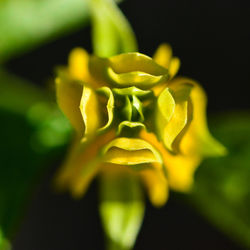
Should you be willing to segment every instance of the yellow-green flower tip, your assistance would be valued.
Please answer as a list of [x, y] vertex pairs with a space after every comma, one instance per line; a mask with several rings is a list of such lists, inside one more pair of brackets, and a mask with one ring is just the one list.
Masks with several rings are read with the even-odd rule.
[[69, 58], [69, 66], [60, 69], [56, 81], [57, 100], [60, 108], [68, 118], [76, 132], [75, 138], [67, 158], [56, 179], [57, 187], [69, 189], [74, 197], [82, 197], [92, 179], [98, 174], [103, 175], [120, 175], [125, 174], [141, 180], [147, 189], [150, 201], [156, 206], [161, 206], [167, 201], [169, 188], [179, 191], [186, 192], [192, 188], [194, 172], [204, 157], [225, 155], [226, 149], [210, 135], [206, 120], [206, 97], [205, 93], [198, 83], [188, 78], [175, 77], [180, 65], [179, 59], [172, 56], [172, 49], [168, 44], [162, 44], [152, 59], [140, 53], [127, 53], [105, 58], [94, 56], [89, 56], [85, 50], [78, 48], [72, 51]]

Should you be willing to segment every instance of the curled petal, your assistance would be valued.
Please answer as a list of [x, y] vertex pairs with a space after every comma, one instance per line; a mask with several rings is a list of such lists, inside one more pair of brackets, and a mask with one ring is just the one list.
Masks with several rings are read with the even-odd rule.
[[132, 53], [127, 53], [114, 56], [109, 59], [110, 63], [110, 67], [117, 73], [119, 74], [137, 71], [147, 73], [151, 75], [158, 76], [168, 74], [167, 70], [156, 63], [155, 63], [153, 59], [143, 54], [136, 52]]
[[192, 85], [185, 84], [187, 85], [179, 85], [176, 89], [171, 91], [173, 97], [175, 101], [175, 107], [174, 112], [171, 118], [167, 124], [165, 124], [164, 129], [162, 132], [163, 134], [163, 141], [166, 148], [173, 152], [174, 150], [176, 153], [177, 149], [174, 146], [175, 139], [177, 139], [177, 137], [182, 131], [188, 123], [188, 102], [190, 94], [192, 87]]
[[113, 85], [117, 85], [121, 87], [130, 87], [132, 82], [134, 87], [139, 87], [145, 89], [150, 88], [155, 85], [159, 83], [167, 80], [169, 75], [168, 70], [155, 63], [151, 58], [139, 53], [127, 53], [115, 56], [108, 59], [93, 57], [90, 59], [90, 63], [89, 65], [91, 74], [98, 79], [103, 82], [107, 82]]
[[126, 87], [131, 86], [131, 82], [133, 85], [144, 89], [149, 88], [157, 84], [166, 80], [166, 76], [165, 75], [161, 76], [156, 75], [151, 75], [147, 73], [138, 71], [131, 72], [127, 73], [123, 73], [117, 74], [112, 68], [108, 68], [107, 72], [108, 76], [112, 82], [113, 84], [118, 85], [121, 87]]
[[105, 95], [108, 99], [106, 107], [108, 116], [108, 120], [106, 124], [98, 130], [100, 131], [107, 130], [105, 129], [109, 128], [113, 120], [114, 112], [114, 98], [113, 93], [110, 88], [106, 87], [101, 87], [103, 88], [98, 89], [98, 93], [101, 93]]
[[99, 108], [96, 94], [95, 93], [92, 89], [86, 86], [84, 86], [82, 93], [81, 101], [80, 105], [80, 109], [85, 126], [85, 137], [93, 136], [99, 127], [100, 126], [100, 122], [99, 118], [100, 118], [99, 112]]
[[144, 97], [152, 93], [150, 90], [144, 90], [137, 88], [134, 86], [126, 88], [114, 88], [112, 89], [114, 93], [120, 95], [125, 95], [123, 96], [129, 95], [133, 96], [134, 95], [138, 97]]
[[175, 107], [175, 102], [173, 97], [169, 91], [168, 87], [167, 89], [166, 87], [162, 92], [157, 100], [156, 117], [156, 123], [157, 133], [160, 139], [163, 140], [164, 136], [164, 129], [172, 117], [174, 113]]
[[226, 154], [226, 150], [224, 146], [219, 143], [218, 141], [213, 138], [208, 129], [206, 117], [206, 105], [207, 101], [205, 93], [199, 84], [192, 80], [187, 78], [176, 78], [170, 82], [170, 87], [175, 85], [176, 86], [184, 84], [191, 84], [193, 87], [190, 96], [192, 104], [193, 110], [192, 121], [181, 141], [180, 146], [181, 151], [186, 155], [214, 156], [217, 156]]
[[103, 154], [105, 155], [105, 161], [111, 163], [122, 165], [133, 165], [140, 164], [155, 163], [153, 162], [162, 164], [162, 159], [160, 154], [159, 153], [152, 145], [145, 141], [140, 139], [135, 139], [129, 138], [121, 137], [112, 141], [107, 145], [105, 146], [103, 150]]
[[190, 190], [193, 184], [194, 172], [197, 166], [200, 164], [201, 158], [199, 155], [182, 155], [180, 154], [174, 155], [168, 152], [165, 148], [163, 144], [157, 138], [153, 133], [149, 133], [144, 130], [142, 130], [139, 137], [145, 140], [154, 146], [161, 154], [163, 158], [164, 165], [166, 168], [168, 181], [171, 188], [177, 191], [186, 192]]
[[121, 134], [122, 130], [126, 127], [134, 129], [135, 128], [144, 128], [145, 130], [145, 125], [143, 123], [139, 122], [124, 121], [119, 124], [117, 133], [118, 135]]
[[166, 148], [171, 151], [178, 151], [178, 143], [174, 142], [188, 123], [189, 114], [188, 109], [188, 102], [192, 85], [183, 84], [169, 90], [168, 88], [164, 89], [160, 95], [157, 101], [156, 116], [156, 123], [157, 133], [159, 137], [163, 142]]
[[81, 99], [82, 89], [84, 87], [76, 82], [73, 82], [69, 80], [65, 77], [64, 78], [60, 77], [59, 77], [57, 78], [56, 79], [56, 88], [57, 102], [60, 108], [67, 118], [68, 118], [72, 125], [79, 135], [81, 137], [83, 136], [85, 127], [84, 124], [79, 107]]

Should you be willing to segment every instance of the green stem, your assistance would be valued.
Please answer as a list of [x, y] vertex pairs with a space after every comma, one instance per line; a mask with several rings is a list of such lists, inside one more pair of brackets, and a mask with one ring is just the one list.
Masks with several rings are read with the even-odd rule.
[[108, 57], [119, 53], [123, 53], [128, 52], [137, 51], [137, 44], [135, 36], [133, 31], [129, 23], [125, 17], [117, 6], [113, 0], [90, 0], [90, 3], [92, 15], [92, 27], [93, 25], [92, 33], [92, 37], [94, 53], [99, 56], [104, 57]]

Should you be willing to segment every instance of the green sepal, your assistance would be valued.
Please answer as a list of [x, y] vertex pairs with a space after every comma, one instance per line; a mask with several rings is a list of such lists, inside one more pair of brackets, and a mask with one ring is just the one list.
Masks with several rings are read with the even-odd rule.
[[142, 188], [138, 179], [130, 175], [123, 174], [121, 175], [102, 175], [100, 179], [100, 202], [99, 209], [107, 241], [107, 250], [129, 250], [133, 248], [135, 241], [143, 220], [145, 207], [142, 192]]
[[140, 120], [138, 121], [142, 122], [144, 121], [143, 108], [141, 101], [134, 95], [132, 97], [132, 108], [133, 106], [132, 113], [132, 119], [135, 120]]
[[99, 89], [98, 88], [97, 93], [100, 93], [106, 96], [108, 99], [106, 107], [107, 108], [108, 120], [106, 124], [98, 130], [99, 132], [104, 131], [110, 127], [112, 123], [114, 115], [114, 104], [115, 102], [112, 90], [109, 88], [107, 87], [103, 87]]
[[131, 102], [128, 96], [125, 96], [125, 101], [124, 106], [122, 110], [122, 113], [125, 118], [129, 121], [133, 120], [132, 119], [132, 114], [133, 110]]

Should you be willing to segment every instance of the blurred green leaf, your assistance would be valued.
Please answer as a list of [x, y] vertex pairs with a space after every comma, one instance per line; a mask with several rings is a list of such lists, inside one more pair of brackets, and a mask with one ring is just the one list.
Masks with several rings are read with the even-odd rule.
[[[56, 104], [45, 92], [31, 84], [1, 70], [0, 75], [0, 139], [1, 137], [0, 149], [0, 229], [3, 235], [10, 239], [23, 212], [23, 208], [29, 199], [40, 176], [53, 160], [63, 153], [66, 145], [69, 140], [71, 129], [69, 123], [58, 109]], [[2, 244], [7, 244], [2, 235]]]
[[50, 96], [49, 92], [21, 78], [11, 74], [4, 70], [0, 68], [0, 109], [3, 109], [7, 111], [26, 116], [28, 112], [29, 108], [30, 108], [35, 104], [39, 102], [51, 102], [52, 100], [51, 96]]
[[133, 248], [135, 241], [143, 219], [144, 211], [144, 202], [142, 196], [142, 188], [139, 183], [138, 179], [131, 176], [126, 176], [122, 175], [114, 176], [102, 176], [101, 180], [100, 191], [100, 212], [103, 224], [104, 230], [106, 234], [107, 238], [107, 250], [129, 250]]
[[192, 202], [200, 212], [206, 216], [211, 222], [224, 232], [231, 238], [239, 242], [250, 249], [250, 112], [237, 112], [239, 113], [221, 115], [213, 119], [210, 127], [214, 134], [227, 148], [229, 152], [228, 156], [220, 158], [213, 158], [205, 160], [201, 167], [197, 171], [195, 186], [190, 198]]
[[87, 0], [11, 0], [0, 1], [0, 56], [0, 62], [6, 61], [9, 58], [28, 50], [34, 48], [40, 44], [80, 28], [85, 24], [88, 19], [89, 13]]

